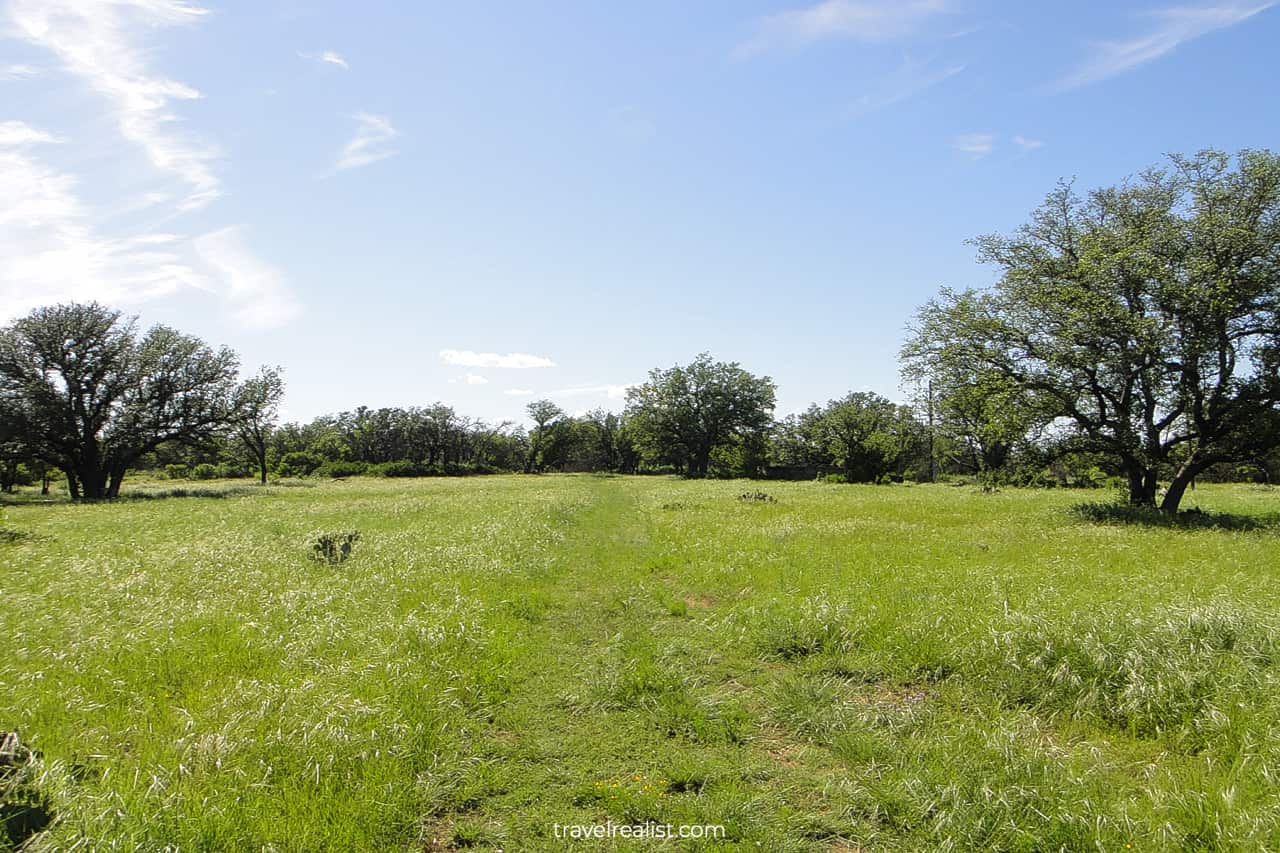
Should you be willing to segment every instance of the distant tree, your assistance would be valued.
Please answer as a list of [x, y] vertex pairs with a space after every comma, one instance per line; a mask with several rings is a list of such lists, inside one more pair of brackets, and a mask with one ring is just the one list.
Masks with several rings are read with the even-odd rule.
[[1072, 423], [1086, 449], [1107, 454], [1127, 478], [1130, 503], [1155, 506], [1162, 469], [1172, 475], [1160, 508], [1174, 513], [1194, 476], [1215, 463], [1252, 459], [1275, 445], [1280, 434], [1280, 156], [1264, 151], [1243, 151], [1235, 161], [1218, 151], [1205, 151], [1193, 157], [1173, 157], [1171, 170], [1151, 169], [1130, 183], [1077, 196], [1069, 185], [1060, 186], [1014, 236], [985, 236], [978, 241], [981, 259], [996, 264], [1004, 274], [993, 290], [944, 293], [922, 309], [909, 348], [921, 358], [962, 376], [994, 378], [1037, 402], [1048, 416]]
[[609, 471], [618, 471], [620, 466], [619, 435], [623, 421], [618, 414], [602, 408], [598, 408], [586, 413], [580, 420], [582, 425], [585, 448], [584, 465], [588, 470]]
[[814, 428], [821, 415], [821, 409], [815, 404], [805, 411], [791, 414], [775, 422], [770, 430], [768, 454], [770, 464], [785, 467], [812, 466], [824, 466], [833, 464], [831, 454], [820, 442]]
[[840, 399], [829, 402], [826, 407], [810, 413], [811, 423], [810, 430], [817, 444], [824, 449], [849, 480], [855, 482], [875, 482], [895, 470], [895, 464], [905, 452], [912, 437], [912, 423], [909, 410], [871, 392], [854, 392]]
[[529, 473], [542, 470], [548, 449], [552, 447], [552, 427], [554, 423], [565, 416], [565, 411], [548, 399], [539, 399], [527, 404], [526, 411], [529, 418], [534, 424], [534, 428], [529, 435], [529, 447], [524, 472]]
[[1006, 377], [992, 371], [959, 368], [927, 346], [920, 346], [921, 337], [915, 337], [901, 351], [904, 378], [918, 390], [919, 409], [929, 411], [936, 461], [940, 457], [947, 467], [988, 478], [997, 478], [1006, 469], [1016, 448], [1038, 434], [1051, 418], [1038, 396], [1028, 392]]
[[660, 463], [674, 463], [690, 477], [705, 477], [714, 451], [746, 436], [763, 434], [769, 429], [775, 400], [775, 385], [769, 377], [756, 377], [736, 363], [713, 362], [708, 353], [701, 353], [690, 365], [650, 371], [648, 382], [627, 389], [627, 416], [632, 422], [636, 439], [652, 459]]
[[234, 408], [236, 412], [234, 427], [236, 436], [254, 459], [259, 469], [261, 483], [267, 483], [268, 467], [267, 455], [270, 443], [270, 436], [277, 418], [284, 389], [281, 368], [264, 366], [254, 375], [237, 386], [234, 396]]
[[5, 416], [35, 456], [64, 470], [72, 496], [94, 499], [116, 497], [126, 473], [143, 456], [165, 442], [196, 442], [226, 428], [235, 418], [233, 395], [237, 366], [236, 355], [229, 349], [212, 350], [198, 339], [159, 325], [139, 336], [133, 320], [96, 303], [42, 307], [0, 331], [0, 397], [9, 409]]
[[17, 411], [17, 403], [11, 399], [7, 400], [0, 396], [0, 492], [12, 493], [20, 478], [20, 467], [32, 460], [31, 452], [20, 430], [20, 426], [13, 416]]

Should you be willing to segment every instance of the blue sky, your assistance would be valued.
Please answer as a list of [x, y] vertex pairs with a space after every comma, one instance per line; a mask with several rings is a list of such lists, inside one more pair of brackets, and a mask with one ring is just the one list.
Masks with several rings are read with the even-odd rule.
[[896, 354], [912, 312], [942, 286], [987, 285], [994, 273], [976, 264], [969, 237], [1016, 227], [1061, 177], [1087, 187], [1114, 183], [1176, 151], [1275, 147], [1280, 10], [1264, 0], [1155, 3], [999, 3], [976, 0], [828, 0], [824, 2], [426, 3], [179, 2], [175, 0], [0, 0], [0, 312], [5, 320], [52, 301], [93, 298], [238, 349], [248, 370], [263, 362], [286, 367], [289, 419], [356, 407], [451, 402], [460, 412], [493, 420], [518, 419], [531, 396], [550, 396], [571, 411], [622, 404], [624, 386], [704, 350], [778, 381], [780, 414], [863, 388], [899, 398]]

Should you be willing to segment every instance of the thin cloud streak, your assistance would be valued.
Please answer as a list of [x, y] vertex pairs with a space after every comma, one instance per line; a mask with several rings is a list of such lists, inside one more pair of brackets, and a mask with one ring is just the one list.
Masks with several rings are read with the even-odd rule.
[[850, 110], [851, 117], [861, 117], [914, 98], [962, 73], [966, 68], [964, 64], [935, 69], [926, 64], [922, 65], [908, 59], [894, 72], [883, 79], [875, 91], [862, 96], [855, 102]]
[[386, 117], [361, 112], [353, 117], [358, 123], [356, 134], [342, 149], [334, 166], [335, 172], [365, 166], [392, 156], [397, 152], [386, 145], [399, 134]]
[[1151, 12], [1141, 17], [1155, 20], [1155, 26], [1139, 36], [1123, 41], [1109, 41], [1096, 44], [1091, 57], [1079, 68], [1061, 80], [1053, 87], [1055, 91], [1065, 91], [1098, 82], [1128, 71], [1168, 54], [1181, 45], [1212, 32], [1239, 24], [1276, 5], [1276, 0], [1262, 3], [1227, 2], [1203, 5], [1175, 7]]
[[967, 155], [974, 160], [981, 159], [991, 154], [995, 145], [995, 138], [992, 134], [972, 133], [959, 136], [954, 140], [953, 147], [958, 151]]
[[0, 81], [6, 81], [26, 79], [38, 76], [39, 72], [35, 67], [29, 65], [19, 64], [11, 64], [0, 66]]
[[627, 389], [632, 386], [608, 384], [610, 385], [581, 386], [556, 390], [547, 392], [545, 396], [552, 397], [569, 398], [585, 396], [605, 396], [609, 399], [614, 400], [625, 399]]
[[94, 3], [77, 0], [17, 0], [9, 7], [12, 28], [16, 36], [55, 54], [66, 69], [107, 100], [122, 136], [139, 147], [155, 167], [178, 178], [191, 188], [182, 209], [201, 207], [221, 195], [221, 184], [210, 165], [219, 155], [209, 146], [172, 131], [177, 118], [170, 110], [171, 101], [198, 99], [201, 94], [189, 86], [154, 74], [148, 67], [144, 49], [134, 41], [128, 22], [138, 19], [150, 28], [188, 24], [207, 14], [207, 10], [176, 0], [100, 0]]
[[445, 349], [438, 354], [445, 365], [480, 368], [527, 369], [556, 367], [555, 362], [545, 357], [523, 353], [510, 353], [503, 355], [496, 353], [485, 353], [468, 350]]
[[825, 0], [815, 5], [764, 17], [757, 23], [754, 35], [735, 50], [735, 57], [745, 58], [778, 49], [803, 47], [814, 42], [834, 38], [847, 38], [865, 42], [879, 42], [895, 40], [915, 34], [928, 22], [948, 10], [948, 0]]
[[339, 54], [331, 49], [318, 52], [299, 52], [299, 57], [308, 60], [330, 65], [346, 70], [350, 70], [349, 63]]

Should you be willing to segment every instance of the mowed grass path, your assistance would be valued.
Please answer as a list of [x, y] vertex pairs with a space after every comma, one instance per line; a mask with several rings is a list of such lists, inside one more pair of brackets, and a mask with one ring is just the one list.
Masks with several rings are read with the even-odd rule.
[[[1280, 535], [1280, 492], [1250, 487], [1201, 487], [1188, 502], [1270, 521], [1260, 530], [1172, 529], [1085, 523], [1067, 510], [1082, 493], [1011, 490], [989, 495], [945, 486], [864, 487], [580, 476], [404, 481], [353, 480], [302, 487], [235, 488], [227, 496], [5, 507], [0, 553], [0, 729], [16, 729], [45, 756], [40, 782], [59, 819], [29, 850], [644, 850], [1280, 850]], [[572, 842], [555, 838], [552, 825], [605, 823], [722, 824], [728, 837], [714, 842]], [[309, 532], [355, 527], [364, 534], [351, 561], [333, 568], [308, 559]], [[737, 495], [762, 487], [777, 503], [741, 502]]]

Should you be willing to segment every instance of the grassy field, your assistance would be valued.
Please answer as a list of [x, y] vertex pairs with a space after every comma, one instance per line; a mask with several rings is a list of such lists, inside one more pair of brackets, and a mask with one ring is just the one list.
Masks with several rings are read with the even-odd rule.
[[[1280, 492], [1245, 486], [1199, 488], [1187, 503], [1261, 522], [1189, 529], [1093, 522], [1069, 511], [1082, 493], [917, 486], [871, 487], [579, 476], [359, 480], [290, 487], [209, 486], [216, 497], [164, 496], [93, 505], [10, 503], [0, 517], [0, 724], [44, 754], [34, 779], [58, 819], [28, 850], [434, 851], [460, 849], [976, 850], [1280, 850]], [[554, 837], [553, 825], [611, 821], [725, 826], [720, 842], [572, 842]], [[311, 533], [350, 528], [363, 533], [351, 560], [334, 567], [309, 559]], [[777, 502], [738, 500], [763, 487]]]

